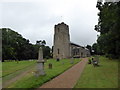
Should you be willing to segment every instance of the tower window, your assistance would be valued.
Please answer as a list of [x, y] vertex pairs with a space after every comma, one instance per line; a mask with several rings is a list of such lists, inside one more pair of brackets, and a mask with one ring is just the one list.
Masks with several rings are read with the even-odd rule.
[[59, 48], [58, 50], [58, 55], [59, 53]]
[[59, 33], [59, 29], [58, 27], [58, 31]]

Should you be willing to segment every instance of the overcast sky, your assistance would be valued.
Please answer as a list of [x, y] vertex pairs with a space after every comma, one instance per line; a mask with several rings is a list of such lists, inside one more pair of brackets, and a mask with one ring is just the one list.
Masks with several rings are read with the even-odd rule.
[[68, 25], [69, 25], [70, 33], [70, 40], [75, 43], [80, 45], [84, 46], [88, 44], [91, 45], [95, 42], [96, 42], [97, 37], [97, 33], [94, 29], [94, 27], [97, 23], [98, 21], [98, 17], [97, 15], [98, 11], [96, 7], [97, 0], [38, 0], [40, 1], [34, 0], [24, 0], [22, 1], [18, 0], [12, 1], [14, 0], [2, 0], [0, 4], [0, 22], [0, 28], [3, 27], [9, 28], [21, 34], [24, 38], [29, 39], [31, 43], [35, 44], [36, 42], [36, 40], [46, 40], [48, 46], [49, 44], [50, 48], [53, 44], [54, 26], [54, 25], [59, 23], [64, 22]]

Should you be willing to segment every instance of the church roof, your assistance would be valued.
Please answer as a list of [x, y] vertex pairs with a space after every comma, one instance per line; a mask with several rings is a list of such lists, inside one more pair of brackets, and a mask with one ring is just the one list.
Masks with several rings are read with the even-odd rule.
[[84, 47], [79, 45], [72, 42], [70, 42], [71, 45], [75, 45], [75, 46], [84, 48]]

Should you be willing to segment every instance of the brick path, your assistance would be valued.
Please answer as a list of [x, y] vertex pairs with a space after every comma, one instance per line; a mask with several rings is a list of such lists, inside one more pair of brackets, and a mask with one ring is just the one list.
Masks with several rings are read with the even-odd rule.
[[87, 58], [83, 58], [82, 61], [75, 65], [71, 68], [66, 71], [62, 74], [58, 76], [50, 81], [42, 85], [40, 88], [73, 88], [77, 82], [77, 81], [81, 75], [82, 72], [88, 60]]

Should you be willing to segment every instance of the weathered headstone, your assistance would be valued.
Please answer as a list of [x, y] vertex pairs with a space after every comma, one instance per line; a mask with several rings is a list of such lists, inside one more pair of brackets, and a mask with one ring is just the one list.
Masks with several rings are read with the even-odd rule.
[[71, 58], [70, 61], [71, 64], [75, 63], [74, 62], [73, 58]]
[[37, 64], [37, 71], [36, 76], [45, 75], [44, 69], [44, 65], [43, 54], [42, 47], [40, 47], [39, 50], [39, 52]]
[[49, 63], [49, 69], [52, 69], [52, 65], [53, 64]]
[[59, 61], [61, 59], [57, 58], [56, 61]]

